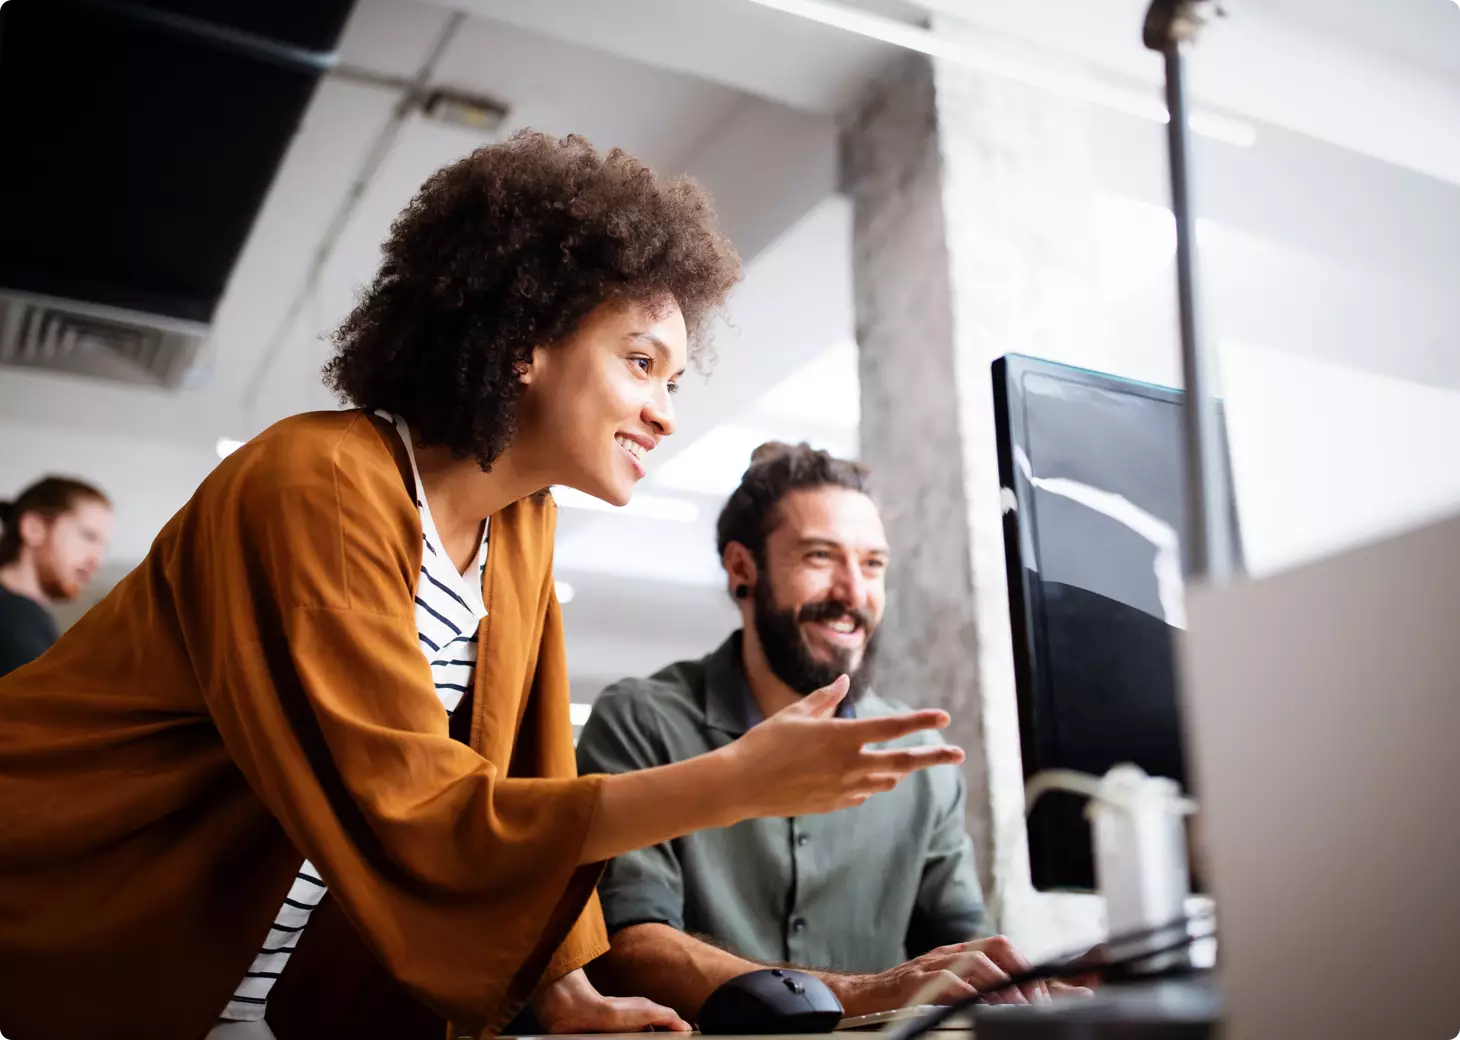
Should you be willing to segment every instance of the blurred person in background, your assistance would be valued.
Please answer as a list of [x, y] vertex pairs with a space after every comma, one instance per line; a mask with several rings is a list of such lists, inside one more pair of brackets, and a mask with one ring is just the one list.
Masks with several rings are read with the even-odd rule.
[[393, 225], [378, 274], [338, 333], [326, 380], [352, 408], [285, 419], [227, 457], [161, 532], [144, 562], [33, 666], [0, 681], [0, 1031], [33, 1040], [124, 1034], [159, 1040], [260, 1037], [406, 1040], [496, 1034], [526, 1004], [547, 1032], [688, 1028], [651, 1001], [602, 997], [580, 969], [608, 948], [594, 890], [605, 859], [702, 828], [854, 805], [913, 771], [962, 757], [944, 746], [868, 752], [863, 745], [947, 723], [942, 711], [847, 723], [830, 717], [846, 686], [838, 680], [715, 754], [622, 777], [576, 775], [563, 628], [551, 567], [556, 510], [545, 488], [560, 483], [621, 506], [645, 474], [644, 456], [675, 429], [670, 397], [705, 326], [739, 276], [739, 259], [717, 228], [708, 198], [692, 181], [660, 178], [630, 156], [524, 130], [435, 173]]
[[[829, 985], [850, 1017], [900, 1008], [915, 1000], [946, 1002], [1001, 982], [1030, 965], [1004, 937], [990, 935], [964, 814], [965, 794], [961, 769], [931, 769], [859, 806], [820, 816], [746, 821], [730, 828], [703, 831], [617, 857], [608, 867], [599, 890], [613, 948], [590, 971], [608, 991], [641, 993], [692, 1019], [720, 983], [767, 965], [807, 965]], [[671, 665], [648, 679], [626, 679], [601, 693], [578, 741], [581, 771], [617, 773], [656, 767], [723, 748], [842, 674], [850, 675], [850, 692], [838, 710], [845, 718], [874, 719], [898, 715], [908, 707], [871, 689], [873, 668], [885, 605], [889, 546], [864, 466], [811, 448], [771, 443], [760, 447], [718, 519], [718, 549], [743, 626], [707, 658]], [[992, 1002], [1049, 1000], [1049, 987], [1037, 986], [990, 996]], [[887, 747], [938, 747], [940, 737], [925, 730], [893, 741]]]
[[50, 475], [23, 490], [13, 503], [0, 503], [0, 675], [5, 675], [40, 656], [55, 643], [60, 633], [49, 609], [55, 603], [76, 600], [103, 562], [111, 535], [113, 516], [109, 500], [99, 489], [78, 480]]

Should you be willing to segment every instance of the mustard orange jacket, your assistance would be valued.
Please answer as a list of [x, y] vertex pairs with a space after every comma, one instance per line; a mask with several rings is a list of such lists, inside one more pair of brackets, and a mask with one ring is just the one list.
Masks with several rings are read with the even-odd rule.
[[404, 989], [469, 1034], [497, 1032], [543, 979], [562, 975], [607, 949], [602, 920], [592, 893], [600, 870], [577, 862], [599, 799], [600, 777], [576, 777], [561, 617], [550, 572], [556, 509], [546, 494], [518, 501], [492, 518], [469, 746], [452, 740], [417, 635], [413, 604], [424, 542], [403, 453], [393, 429], [357, 411], [301, 415], [279, 423], [223, 461], [161, 533], [144, 561], [40, 659], [0, 680], [0, 1031], [14, 1040], [119, 1036], [188, 1040], [204, 1036], [255, 956], [303, 858], [317, 865], [347, 928]]

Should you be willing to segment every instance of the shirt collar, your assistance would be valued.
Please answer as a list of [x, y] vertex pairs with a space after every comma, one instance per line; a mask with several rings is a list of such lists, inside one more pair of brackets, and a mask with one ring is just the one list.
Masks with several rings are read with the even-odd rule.
[[464, 574], [456, 570], [454, 565], [441, 553], [445, 546], [436, 528], [416, 462], [411, 432], [405, 418], [383, 410], [376, 410], [375, 414], [394, 425], [403, 444], [410, 464], [414, 488], [413, 496], [419, 512], [424, 541], [429, 551], [422, 553], [422, 570], [445, 588], [480, 621], [488, 615], [484, 600], [485, 571], [489, 552], [490, 520], [483, 522], [482, 537], [474, 562]]
[[[707, 725], [737, 737], [765, 719], [744, 674], [742, 651], [743, 631], [737, 630], [705, 659], [705, 713]], [[855, 718], [855, 708], [844, 700], [837, 710], [837, 717]]]

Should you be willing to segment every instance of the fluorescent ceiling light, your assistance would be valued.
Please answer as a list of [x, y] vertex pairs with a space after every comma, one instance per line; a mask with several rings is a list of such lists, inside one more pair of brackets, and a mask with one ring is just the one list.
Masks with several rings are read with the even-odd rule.
[[[1188, 127], [1195, 133], [1240, 147], [1251, 147], [1256, 143], [1257, 135], [1255, 127], [1250, 123], [1209, 112], [1195, 111], [1188, 115]], [[1163, 111], [1161, 121], [1169, 124], [1169, 115]]]
[[575, 597], [575, 591], [572, 585], [564, 581], [555, 581], [555, 590], [557, 598], [560, 604], [567, 604], [572, 602]]
[[[1170, 121], [1164, 102], [1149, 91], [1107, 83], [1090, 76], [1064, 71], [1029, 54], [948, 39], [926, 29], [826, 0], [750, 0], [755, 3], [831, 27], [1089, 103], [1096, 104], [1162, 123]], [[1256, 140], [1256, 129], [1249, 123], [1208, 112], [1190, 112], [1187, 125], [1195, 133], [1242, 147], [1252, 146]]]
[[848, 339], [828, 350], [797, 370], [761, 398], [756, 407], [756, 413], [775, 418], [810, 422], [825, 426], [855, 430], [860, 421], [860, 388], [856, 342]]
[[[751, 426], [725, 424], [714, 428], [658, 469], [655, 483], [677, 490], [713, 496], [725, 496], [735, 490], [749, 464], [753, 450], [770, 440], [798, 441], [802, 438], [772, 424]], [[854, 428], [843, 437], [819, 437], [809, 440], [814, 445], [841, 457], [853, 457], [856, 452], [856, 433]]]
[[570, 702], [570, 721], [573, 726], [580, 726], [585, 725], [592, 711], [592, 705], [575, 702]]
[[635, 493], [627, 505], [618, 507], [572, 488], [556, 486], [551, 489], [554, 499], [561, 508], [578, 509], [614, 513], [622, 515], [684, 523], [693, 523], [699, 518], [699, 508], [696, 503], [682, 499], [641, 492]]
[[[588, 523], [561, 534], [554, 549], [554, 566], [560, 573], [618, 579], [630, 582], [649, 581], [673, 585], [724, 588], [725, 577], [715, 550], [715, 539], [702, 520], [699, 524], [656, 524], [646, 541], [642, 531], [630, 532], [628, 537], [648, 542], [651, 551], [625, 551], [625, 532], [621, 523]], [[592, 608], [592, 601], [584, 601], [583, 607]]]
[[243, 445], [243, 441], [227, 438], [219, 438], [216, 442], [215, 447], [216, 453], [220, 459], [225, 458], [233, 452]]
[[[1102, 292], [1110, 299], [1123, 299], [1144, 289], [1156, 277], [1169, 278], [1177, 244], [1175, 217], [1168, 207], [1111, 193], [1098, 192], [1095, 197], [1094, 214], [1095, 250]], [[1203, 249], [1230, 247], [1232, 231], [1209, 218], [1200, 217], [1195, 220], [1196, 242]]]
[[1169, 269], [1176, 249], [1176, 231], [1174, 215], [1168, 207], [1111, 193], [1096, 192], [1093, 210], [1094, 245], [1101, 291], [1107, 299], [1122, 300], [1146, 289], [1158, 278], [1163, 280], [1160, 292], [1169, 293]]

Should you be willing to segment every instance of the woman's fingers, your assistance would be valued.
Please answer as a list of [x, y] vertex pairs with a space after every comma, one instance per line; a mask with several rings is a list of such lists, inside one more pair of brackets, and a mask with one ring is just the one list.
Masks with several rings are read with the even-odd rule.
[[950, 720], [948, 713], [940, 709], [925, 709], [903, 714], [865, 719], [842, 720], [839, 724], [851, 738], [862, 744], [881, 742], [895, 739], [921, 731], [946, 727]]
[[871, 760], [868, 767], [871, 771], [859, 775], [851, 781], [851, 795], [858, 798], [857, 804], [867, 796], [892, 790], [911, 772], [941, 764], [956, 764], [962, 761], [963, 755], [961, 749], [943, 746], [931, 746], [892, 752], [865, 752], [866, 757]]
[[904, 778], [904, 774], [898, 773], [885, 773], [881, 774], [872, 774], [866, 777], [858, 787], [859, 792], [870, 794], [891, 791]]
[[848, 676], [843, 674], [827, 686], [808, 694], [793, 704], [777, 713], [789, 716], [800, 716], [812, 718], [829, 718], [833, 716], [837, 707], [845, 697], [849, 689], [850, 681]]
[[937, 765], [962, 763], [965, 754], [958, 746], [938, 744], [902, 749], [863, 752], [863, 760], [869, 771], [877, 773], [892, 773], [903, 774]]
[[938, 709], [872, 719], [841, 719], [832, 717], [847, 693], [850, 679], [843, 677], [787, 707], [744, 736], [735, 745], [748, 774], [767, 780], [767, 773], [780, 777], [780, 783], [767, 785], [784, 793], [783, 802], [757, 806], [758, 815], [796, 815], [806, 812], [823, 812], [860, 804], [872, 795], [892, 789], [907, 773], [937, 765], [963, 762], [963, 750], [942, 744], [869, 751], [865, 745], [947, 725], [948, 714]]

